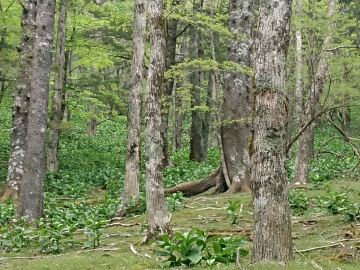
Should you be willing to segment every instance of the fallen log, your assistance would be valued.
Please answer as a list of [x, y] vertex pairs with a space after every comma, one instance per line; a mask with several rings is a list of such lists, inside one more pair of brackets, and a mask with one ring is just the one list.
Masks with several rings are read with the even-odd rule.
[[210, 189], [211, 188], [216, 186], [218, 180], [222, 174], [222, 170], [220, 165], [216, 170], [201, 180], [182, 183], [176, 186], [170, 188], [166, 188], [164, 192], [166, 194], [170, 194], [178, 192], [182, 192], [184, 195], [188, 197], [197, 195], [202, 193]]

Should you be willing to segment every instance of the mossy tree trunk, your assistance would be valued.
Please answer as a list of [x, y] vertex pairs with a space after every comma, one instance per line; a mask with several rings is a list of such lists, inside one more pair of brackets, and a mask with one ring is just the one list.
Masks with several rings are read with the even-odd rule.
[[67, 0], [61, 0], [60, 3], [59, 17], [58, 22], [57, 39], [55, 60], [54, 63], [56, 68], [54, 86], [54, 90], [52, 98], [52, 103], [50, 120], [49, 131], [48, 147], [47, 158], [47, 170], [51, 172], [57, 172], [59, 167], [58, 164], [58, 148], [59, 144], [62, 118], [63, 118], [62, 104], [62, 100], [65, 89], [65, 71], [66, 73], [65, 64], [65, 51], [66, 31], [67, 9]]
[[32, 62], [34, 50], [34, 40], [36, 25], [36, 0], [25, 0], [22, 12], [22, 27], [20, 35], [20, 41], [17, 49], [19, 53], [19, 59], [18, 72], [16, 78], [14, 96], [14, 103], [12, 107], [12, 127], [7, 177], [6, 178], [6, 183], [2, 191], [0, 202], [3, 202], [10, 197], [13, 201], [17, 201], [20, 195], [20, 187], [24, 172], [24, 162], [26, 147], [26, 139], [28, 124], [28, 111], [30, 90], [32, 69]]
[[162, 0], [153, 0], [148, 3], [148, 11], [150, 30], [150, 59], [147, 84], [146, 89], [145, 112], [145, 146], [146, 168], [146, 188], [147, 218], [148, 226], [147, 233], [142, 242], [146, 242], [161, 233], [167, 234], [171, 233], [170, 221], [166, 209], [164, 195], [164, 190], [162, 169], [163, 159], [163, 142], [161, 136], [161, 95], [163, 88], [163, 84], [165, 65], [165, 47], [164, 24], [162, 12]]
[[[251, 120], [252, 112], [251, 75], [249, 74], [234, 72], [225, 72], [225, 78], [223, 116], [223, 123], [221, 129], [222, 143], [224, 155], [224, 159], [231, 184], [228, 192], [233, 193], [237, 191], [249, 191], [250, 169], [250, 158], [248, 148], [250, 138]], [[245, 1], [241, 0], [230, 0], [229, 5], [229, 31], [245, 37], [241, 39], [233, 39], [229, 42], [227, 60], [251, 69], [252, 61], [251, 59], [253, 42], [252, 37], [252, 29], [254, 20], [253, 15], [253, 1], [249, 0]]]
[[33, 60], [33, 65], [31, 79], [31, 84], [29, 112], [27, 135], [27, 148], [24, 161], [24, 172], [16, 215], [19, 216], [24, 216], [26, 220], [35, 226], [37, 220], [44, 216], [44, 179], [45, 157], [46, 135], [47, 125], [48, 103], [50, 71], [52, 60], [52, 48], [54, 28], [55, 6], [55, 1], [51, 0], [44, 0], [38, 2], [36, 6], [37, 13]]
[[132, 198], [139, 197], [140, 181], [141, 151], [141, 135], [142, 103], [142, 85], [144, 77], [144, 60], [146, 40], [146, 4], [145, 0], [135, 0], [134, 7], [134, 18], [133, 27], [134, 31], [133, 40], [133, 47], [132, 62], [130, 74], [131, 75], [129, 89], [129, 98], [127, 122], [127, 146], [125, 172], [124, 183], [121, 206], [117, 214], [121, 216], [126, 213], [126, 207]]
[[292, 258], [292, 247], [290, 210], [288, 196], [286, 166], [286, 142], [288, 107], [288, 101], [285, 83], [286, 63], [286, 58], [289, 45], [289, 36], [292, 1], [288, 0], [271, 1], [261, 0], [258, 14], [257, 35], [255, 41], [255, 51], [254, 74], [255, 107], [253, 123], [254, 132], [253, 137], [252, 172], [253, 214], [254, 219], [252, 260], [256, 262], [272, 260], [287, 261]]

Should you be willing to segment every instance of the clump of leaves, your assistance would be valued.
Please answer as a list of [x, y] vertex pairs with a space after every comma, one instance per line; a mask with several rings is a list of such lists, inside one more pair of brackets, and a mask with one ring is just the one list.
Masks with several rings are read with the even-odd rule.
[[305, 196], [303, 192], [299, 192], [293, 189], [292, 188], [289, 192], [289, 199], [290, 207], [292, 210], [294, 215], [301, 215], [308, 210], [310, 205], [308, 197]]
[[346, 192], [332, 191], [329, 192], [327, 192], [327, 194], [323, 196], [318, 196], [318, 197], [314, 199], [316, 200], [318, 204], [318, 208], [325, 208], [329, 211], [328, 212], [334, 215], [341, 214], [343, 214], [345, 211], [349, 206], [351, 204], [348, 198], [348, 193]]
[[154, 253], [159, 256], [167, 257], [166, 260], [161, 263], [161, 267], [170, 266], [170, 267], [177, 266], [192, 266], [200, 264], [204, 261], [209, 266], [219, 263], [227, 263], [234, 262], [238, 256], [245, 257], [248, 253], [245, 249], [241, 248], [246, 242], [241, 238], [222, 237], [216, 236], [207, 239], [205, 232], [197, 228], [195, 228], [190, 231], [182, 234], [181, 233], [177, 233], [171, 236], [165, 235], [160, 236], [161, 240], [154, 240], [158, 247], [162, 248], [162, 250], [154, 250]]
[[231, 225], [237, 224], [238, 220], [240, 217], [238, 213], [240, 210], [241, 202], [240, 200], [234, 201], [228, 200], [227, 203], [227, 207], [226, 209], [228, 217], [232, 218], [231, 219], [230, 224], [231, 222]]
[[142, 214], [146, 212], [146, 196], [144, 192], [141, 192], [138, 197], [132, 198], [131, 199], [129, 203], [126, 207], [126, 213], [131, 216], [132, 215], [137, 215]]
[[172, 211], [177, 211], [175, 210], [180, 209], [184, 207], [183, 203], [186, 199], [183, 195], [183, 193], [181, 192], [175, 192], [177, 193], [168, 194], [166, 197], [166, 202], [168, 209]]

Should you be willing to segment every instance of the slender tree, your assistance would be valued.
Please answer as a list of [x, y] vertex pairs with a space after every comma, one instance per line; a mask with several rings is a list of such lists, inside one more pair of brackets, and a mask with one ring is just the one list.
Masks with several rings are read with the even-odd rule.
[[[250, 158], [248, 150], [250, 135], [252, 110], [251, 105], [252, 102], [251, 97], [251, 75], [232, 72], [225, 72], [224, 102], [223, 109], [223, 120], [225, 124], [221, 127], [222, 144], [225, 164], [231, 184], [229, 192], [233, 193], [240, 190], [249, 191], [250, 169]], [[232, 39], [228, 46], [228, 52], [227, 56], [228, 60], [234, 62], [243, 66], [251, 68], [252, 41], [253, 13], [253, 0], [229, 0], [229, 31], [235, 34], [241, 35], [242, 39]]]
[[286, 94], [285, 77], [286, 56], [289, 44], [289, 36], [292, 1], [288, 0], [270, 1], [260, 0], [255, 45], [254, 79], [255, 103], [253, 126], [254, 131], [253, 138], [252, 171], [253, 213], [254, 218], [253, 241], [253, 250], [252, 257], [253, 261], [279, 260], [284, 261], [290, 260], [292, 256], [291, 224], [286, 172], [285, 168], [286, 154], [286, 139], [288, 108], [288, 102]]
[[129, 100], [127, 122], [127, 147], [125, 173], [123, 193], [122, 196], [122, 204], [119, 210], [118, 214], [121, 215], [125, 214], [125, 207], [130, 201], [131, 197], [135, 198], [139, 196], [141, 148], [141, 130], [142, 108], [142, 85], [144, 74], [143, 64], [144, 60], [146, 39], [146, 11], [145, 0], [135, 0], [134, 6], [133, 39], [133, 45], [132, 62], [130, 74]]
[[[172, 95], [174, 84], [174, 78], [170, 79], [166, 79], [164, 83], [163, 99], [162, 106], [162, 118], [161, 133], [163, 141], [163, 166], [165, 167], [170, 164], [170, 156], [168, 144], [168, 125], [169, 113]], [[175, 62], [176, 50], [177, 30], [178, 20], [176, 19], [170, 18], [166, 20], [166, 48], [165, 67], [165, 71], [169, 70]], [[174, 5], [178, 4], [178, 0], [173, 2]]]
[[50, 77], [50, 70], [52, 59], [52, 47], [54, 27], [55, 1], [51, 0], [38, 1], [36, 8], [37, 13], [34, 49], [32, 67], [29, 113], [29, 120], [27, 132], [27, 148], [24, 161], [24, 172], [19, 200], [19, 204], [17, 208], [17, 216], [24, 216], [28, 222], [36, 226], [36, 219], [43, 217], [43, 209], [45, 156], [48, 104], [49, 83]]
[[163, 142], [161, 136], [161, 95], [163, 87], [164, 72], [165, 66], [165, 38], [164, 34], [162, 10], [162, 0], [151, 0], [148, 5], [148, 11], [150, 30], [150, 59], [147, 84], [146, 89], [145, 112], [145, 146], [146, 168], [146, 195], [148, 228], [147, 233], [142, 242], [146, 242], [155, 236], [159, 233], [171, 233], [170, 223], [165, 206], [162, 168], [163, 160]]
[[[191, 90], [191, 124], [190, 147], [190, 153], [189, 158], [194, 161], [199, 162], [206, 160], [204, 149], [203, 124], [202, 111], [198, 108], [201, 106], [200, 85], [200, 70], [193, 70], [189, 76], [190, 84], [192, 85]], [[196, 60], [199, 56], [199, 50], [200, 40], [199, 31], [192, 24], [189, 27], [190, 36], [189, 47], [189, 55], [191, 60]]]
[[12, 109], [12, 126], [11, 141], [7, 175], [6, 179], [6, 183], [2, 192], [0, 202], [4, 201], [10, 197], [13, 201], [17, 201], [20, 195], [20, 187], [24, 172], [24, 162], [26, 147], [26, 138], [28, 123], [28, 113], [29, 99], [32, 69], [32, 61], [34, 49], [34, 40], [36, 25], [36, 0], [26, 0], [23, 5], [21, 23], [22, 27], [20, 35], [20, 41], [17, 48], [19, 56], [18, 72], [16, 78], [14, 96], [14, 103]]
[[54, 86], [54, 90], [52, 98], [52, 104], [50, 120], [49, 137], [48, 141], [47, 164], [47, 170], [51, 172], [58, 172], [58, 149], [60, 137], [60, 128], [63, 116], [62, 107], [62, 98], [64, 93], [65, 81], [65, 49], [66, 31], [67, 9], [67, 0], [60, 0], [60, 8], [58, 22], [57, 39], [55, 60], [54, 63], [56, 67]]
[[[323, 52], [322, 54], [315, 74], [310, 75], [311, 80], [309, 84], [309, 88], [307, 92], [306, 101], [300, 102], [298, 104], [299, 108], [297, 110], [297, 124], [298, 130], [303, 128], [312, 118], [315, 114], [317, 104], [318, 104], [326, 82], [326, 79], [329, 73], [329, 57], [332, 52]], [[310, 124], [304, 131], [297, 141], [297, 146], [295, 162], [294, 177], [294, 184], [306, 184], [308, 181], [308, 163], [313, 151], [314, 129], [314, 124]], [[336, 10], [336, 0], [328, 0], [328, 17], [330, 22], [327, 36], [324, 41], [324, 47], [332, 43], [332, 37], [335, 26], [332, 18]], [[311, 67], [309, 67], [310, 73], [313, 69], [316, 63], [311, 63]], [[301, 98], [304, 100], [304, 94]]]

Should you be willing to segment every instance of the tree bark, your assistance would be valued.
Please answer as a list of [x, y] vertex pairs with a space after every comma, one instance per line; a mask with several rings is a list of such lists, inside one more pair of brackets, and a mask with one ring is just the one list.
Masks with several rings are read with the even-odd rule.
[[[324, 52], [319, 62], [315, 76], [310, 76], [312, 79], [310, 83], [310, 87], [308, 96], [303, 108], [297, 110], [297, 122], [298, 130], [308, 123], [315, 113], [316, 106], [319, 101], [325, 85], [326, 79], [329, 73], [329, 58], [330, 52]], [[314, 124], [312, 124], [302, 133], [297, 142], [297, 148], [294, 173], [294, 184], [306, 184], [308, 181], [308, 164], [309, 160], [313, 155], [314, 129]], [[329, 0], [328, 5], [328, 17], [330, 21], [329, 35], [324, 39], [324, 47], [332, 43], [332, 36], [331, 32], [334, 31], [334, 23], [331, 21], [336, 9], [335, 0]], [[304, 99], [302, 95], [302, 100]]]
[[36, 227], [36, 220], [41, 218], [44, 214], [43, 210], [45, 155], [46, 138], [48, 105], [48, 98], [51, 63], [52, 59], [51, 55], [54, 29], [55, 3], [53, 0], [44, 0], [38, 2], [36, 7], [37, 12], [35, 38], [33, 60], [33, 66], [31, 80], [31, 85], [28, 128], [27, 133], [27, 149], [25, 154], [24, 167], [24, 173], [21, 188], [19, 203], [16, 214], [18, 216], [24, 216], [27, 221]]
[[[161, 132], [163, 143], [163, 167], [169, 166], [170, 162], [170, 156], [168, 144], [168, 122], [172, 93], [174, 85], [174, 78], [164, 80], [164, 86], [162, 108], [161, 112], [162, 112]], [[176, 46], [177, 32], [177, 28], [178, 20], [171, 18], [166, 21], [167, 28], [166, 26], [167, 31], [166, 36], [166, 50], [165, 67], [165, 71], [169, 70], [174, 63], [175, 65]]]
[[[225, 162], [231, 184], [228, 191], [230, 193], [234, 193], [237, 191], [249, 191], [250, 169], [250, 157], [248, 151], [248, 147], [250, 136], [252, 110], [251, 105], [251, 87], [251, 76], [248, 74], [243, 74], [235, 72], [225, 72], [224, 102], [223, 109], [223, 124], [221, 128], [222, 143], [223, 147]], [[227, 58], [228, 60], [243, 66], [251, 68], [252, 64], [252, 46], [253, 42], [252, 38], [253, 16], [253, 0], [230, 0], [229, 5], [229, 31], [243, 36], [241, 40], [233, 39], [229, 42]]]
[[286, 95], [285, 76], [286, 57], [289, 45], [289, 36], [292, 1], [288, 0], [271, 1], [261, 0], [258, 14], [257, 35], [255, 42], [254, 80], [255, 86], [255, 107], [253, 123], [254, 124], [252, 168], [253, 215], [254, 219], [252, 261], [263, 261], [274, 260], [287, 261], [291, 259], [292, 254], [291, 226], [286, 171], [286, 138], [288, 107], [288, 101]]
[[36, 0], [26, 0], [22, 13], [22, 27], [20, 35], [20, 41], [17, 49], [19, 53], [19, 61], [18, 72], [16, 78], [14, 96], [14, 103], [12, 107], [12, 126], [11, 141], [8, 165], [8, 170], [6, 179], [6, 183], [2, 191], [0, 202], [3, 202], [10, 198], [16, 203], [20, 195], [20, 187], [24, 172], [24, 162], [26, 147], [26, 137], [28, 125], [28, 111], [30, 90], [32, 69], [32, 63], [34, 48], [34, 41], [36, 25]]
[[150, 30], [150, 60], [146, 90], [145, 111], [145, 146], [146, 168], [146, 190], [147, 216], [148, 226], [147, 233], [142, 242], [146, 242], [161, 233], [167, 234], [171, 233], [170, 221], [166, 209], [164, 198], [164, 192], [162, 168], [163, 156], [163, 142], [161, 136], [161, 96], [163, 85], [165, 62], [164, 56], [165, 54], [165, 48], [164, 23], [162, 13], [162, 0], [154, 0], [149, 2], [148, 7], [148, 11]]
[[[188, 84], [188, 75], [186, 77], [176, 81], [173, 97], [173, 114], [174, 120], [173, 118], [172, 141], [172, 150], [174, 151], [179, 150], [182, 146], [182, 124], [185, 116], [182, 110], [183, 103], [182, 99], [181, 90], [182, 86]], [[188, 49], [186, 39], [184, 36], [179, 46], [179, 55], [176, 61], [179, 62], [183, 61], [183, 55], [187, 54]]]
[[124, 211], [131, 199], [139, 197], [140, 181], [141, 151], [141, 130], [142, 108], [142, 84], [144, 76], [144, 67], [143, 69], [146, 40], [146, 4], [145, 0], [135, 0], [134, 6], [133, 39], [133, 47], [132, 62], [130, 74], [131, 74], [129, 89], [129, 98], [127, 122], [127, 146], [125, 172], [124, 183], [121, 206], [118, 212], [120, 216], [124, 215], [126, 211]]
[[[198, 162], [205, 161], [206, 157], [204, 154], [203, 121], [202, 116], [202, 111], [197, 107], [201, 106], [200, 90], [199, 86], [200, 82], [200, 72], [197, 70], [193, 70], [190, 75], [190, 84], [192, 85], [191, 92], [191, 124], [190, 147], [190, 152], [189, 159]], [[189, 31], [191, 35], [190, 39], [189, 50], [190, 59], [193, 60], [197, 59], [199, 55], [198, 53], [199, 43], [199, 32], [194, 26], [190, 25], [189, 27]]]
[[58, 24], [57, 39], [55, 62], [56, 70], [55, 75], [54, 90], [52, 98], [52, 104], [50, 120], [50, 125], [48, 145], [47, 160], [47, 170], [51, 172], [57, 172], [59, 167], [58, 162], [58, 149], [60, 137], [61, 127], [61, 122], [63, 117], [62, 108], [62, 99], [65, 89], [65, 54], [66, 29], [67, 11], [67, 0], [60, 0], [60, 7]]
[[95, 137], [97, 132], [97, 120], [96, 116], [98, 112], [98, 108], [97, 104], [92, 104], [88, 106], [88, 111], [91, 115], [89, 117], [87, 121], [87, 125], [86, 129], [84, 133], [93, 137]]

